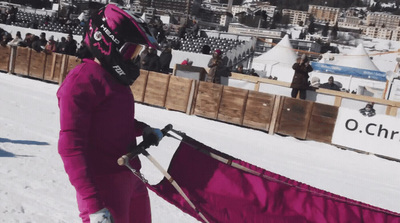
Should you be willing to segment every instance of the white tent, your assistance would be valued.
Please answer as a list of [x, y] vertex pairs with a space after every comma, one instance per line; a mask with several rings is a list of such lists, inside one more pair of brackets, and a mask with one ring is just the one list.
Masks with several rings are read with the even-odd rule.
[[330, 64], [341, 66], [348, 67], [363, 69], [370, 70], [379, 71], [379, 69], [372, 61], [369, 56], [367, 52], [364, 48], [362, 44], [359, 44], [353, 51], [346, 55], [330, 54], [331, 53], [324, 54], [323, 59], [319, 62]]
[[253, 64], [259, 63], [261, 64], [278, 63], [282, 63], [287, 64], [291, 66], [296, 61], [297, 57], [297, 56], [289, 40], [289, 38], [287, 34], [279, 43], [270, 50], [255, 58], [254, 57]]
[[255, 58], [254, 58], [252, 66], [255, 70], [265, 71], [267, 76], [271, 75], [278, 77], [278, 80], [290, 82], [292, 78], [293, 74], [292, 66], [296, 61], [297, 57], [298, 57], [293, 48], [289, 40], [289, 36], [287, 34], [279, 43], [270, 50]]

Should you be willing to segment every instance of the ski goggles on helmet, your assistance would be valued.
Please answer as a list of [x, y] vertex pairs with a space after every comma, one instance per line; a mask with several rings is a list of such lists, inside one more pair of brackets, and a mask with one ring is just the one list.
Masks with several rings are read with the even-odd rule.
[[142, 51], [145, 48], [144, 45], [129, 42], [125, 42], [119, 50], [120, 55], [121, 55], [124, 62], [135, 62]]

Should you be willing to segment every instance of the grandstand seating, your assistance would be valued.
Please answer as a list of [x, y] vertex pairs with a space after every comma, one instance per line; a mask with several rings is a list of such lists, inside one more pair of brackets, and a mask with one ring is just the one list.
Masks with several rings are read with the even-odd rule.
[[225, 52], [228, 51], [236, 49], [237, 47], [243, 43], [242, 41], [223, 38], [210, 37], [210, 38], [201, 37], [195, 38], [197, 37], [186, 36], [186, 39], [182, 38], [181, 41], [180, 39], [181, 43], [179, 50], [197, 53], [201, 53], [201, 50], [204, 45], [209, 45], [211, 49], [211, 53], [212, 52], [217, 49], [220, 49]]
[[52, 22], [54, 21], [52, 17], [48, 17], [48, 15], [42, 15], [34, 13], [25, 12], [21, 12], [19, 11], [16, 16], [16, 20], [15, 22], [11, 22], [11, 25], [23, 27], [28, 28], [34, 28], [47, 31], [52, 31], [56, 32], [67, 33], [72, 32], [72, 34], [77, 35], [82, 35], [83, 33], [83, 27], [79, 24], [65, 24], [58, 22]]

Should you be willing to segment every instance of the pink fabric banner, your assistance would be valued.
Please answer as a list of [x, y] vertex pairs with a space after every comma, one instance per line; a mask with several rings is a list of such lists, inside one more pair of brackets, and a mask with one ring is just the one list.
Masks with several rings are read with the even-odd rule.
[[[222, 153], [200, 143], [186, 136], [171, 161], [168, 171], [196, 207], [206, 218], [210, 222], [242, 223], [246, 222], [259, 223], [272, 222], [286, 223], [290, 222], [297, 223], [307, 222], [324, 223], [340, 222], [393, 223], [400, 222], [400, 214], [392, 212], [330, 193], [287, 178], [260, 168]], [[148, 185], [150, 189], [166, 200], [197, 219], [202, 221], [198, 215], [168, 181], [164, 178], [158, 185]], [[232, 161], [233, 165], [237, 164], [248, 169], [243, 170], [221, 162], [211, 157], [211, 153]]]

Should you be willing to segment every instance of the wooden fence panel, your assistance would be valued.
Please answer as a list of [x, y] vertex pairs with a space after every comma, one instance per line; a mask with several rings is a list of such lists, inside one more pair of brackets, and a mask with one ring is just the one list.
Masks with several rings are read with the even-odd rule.
[[168, 90], [165, 107], [168, 109], [186, 112], [188, 107], [189, 99], [191, 92], [192, 84], [193, 80], [185, 78], [173, 76], [171, 76], [169, 83]]
[[46, 64], [45, 68], [44, 79], [50, 81], [59, 82], [61, 76], [63, 72], [62, 70], [62, 66], [63, 60], [65, 57], [63, 57], [63, 54], [53, 53], [48, 55], [47, 54]]
[[0, 70], [2, 71], [9, 72], [9, 67], [11, 52], [11, 47], [9, 46], [0, 46]]
[[223, 90], [217, 117], [218, 120], [227, 122], [235, 124], [242, 125], [244, 114], [247, 98], [249, 91], [244, 89], [241, 89], [233, 87], [225, 86]]
[[259, 129], [266, 131], [269, 129], [273, 110], [275, 101], [275, 95], [259, 92], [253, 91], [249, 91], [249, 93], [246, 105], [246, 109], [244, 115], [243, 125], [249, 127]]
[[144, 103], [145, 103], [162, 107], [165, 107], [165, 101], [168, 89], [169, 81], [169, 80], [171, 76], [166, 74], [154, 72], [149, 72], [148, 79], [145, 91], [144, 99]]
[[281, 134], [288, 135], [298, 138], [305, 139], [306, 137], [312, 110], [313, 104], [315, 102], [285, 97], [283, 100], [282, 108], [277, 126], [276, 132]]
[[27, 75], [28, 75], [29, 69], [30, 60], [31, 56], [31, 49], [26, 47], [17, 47], [16, 51], [15, 64], [14, 71], [16, 74]]
[[194, 115], [196, 115], [208, 118], [216, 119], [217, 117], [218, 112], [220, 103], [220, 99], [222, 95], [223, 85], [205, 82], [200, 81], [199, 86], [197, 93], [194, 109]]
[[317, 103], [315, 102], [312, 110], [311, 117], [307, 134], [306, 138], [311, 140], [328, 143], [331, 143], [333, 133], [338, 113], [338, 107], [334, 106]]
[[31, 59], [29, 65], [29, 69], [28, 74], [29, 76], [41, 79], [45, 78], [44, 77], [44, 72], [46, 61], [46, 54], [43, 52], [38, 52], [34, 50], [31, 50]]
[[81, 63], [81, 59], [78, 59], [80, 58], [74, 56], [68, 55], [67, 58], [66, 74], [67, 74], [74, 68]]
[[149, 71], [145, 70], [140, 70], [140, 75], [131, 86], [131, 89], [135, 99], [135, 101], [139, 102], [143, 102], [148, 78], [148, 75]]

